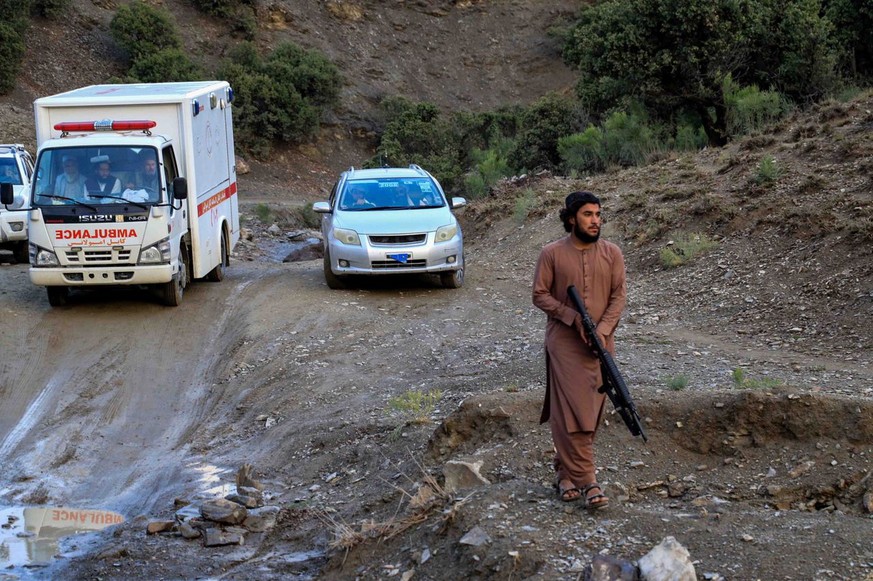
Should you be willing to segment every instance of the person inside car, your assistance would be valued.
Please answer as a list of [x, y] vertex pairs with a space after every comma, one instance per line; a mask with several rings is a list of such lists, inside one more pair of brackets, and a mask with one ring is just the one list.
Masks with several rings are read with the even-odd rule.
[[14, 185], [21, 185], [21, 177], [16, 167], [10, 164], [2, 165], [2, 171], [0, 171], [0, 183], [10, 183]]
[[350, 206], [352, 207], [373, 206], [373, 204], [366, 199], [366, 195], [363, 189], [359, 188], [354, 188], [350, 190], [351, 202]]

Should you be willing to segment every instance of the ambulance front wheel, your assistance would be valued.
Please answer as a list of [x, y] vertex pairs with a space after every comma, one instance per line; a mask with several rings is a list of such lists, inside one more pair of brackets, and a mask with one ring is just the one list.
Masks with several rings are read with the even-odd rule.
[[68, 287], [63, 287], [50, 286], [46, 287], [49, 304], [54, 307], [63, 306], [67, 304], [68, 294]]
[[174, 274], [172, 280], [164, 284], [163, 292], [165, 305], [170, 306], [179, 306], [182, 300], [188, 281], [187, 248], [183, 245], [180, 250], [178, 261], [179, 265], [178, 273]]

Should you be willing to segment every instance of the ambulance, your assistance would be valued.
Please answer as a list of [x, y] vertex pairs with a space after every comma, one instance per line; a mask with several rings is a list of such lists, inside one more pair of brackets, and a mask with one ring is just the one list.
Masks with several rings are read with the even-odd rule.
[[[66, 305], [70, 290], [119, 285], [139, 285], [154, 288], [165, 305], [178, 306], [189, 283], [195, 279], [222, 280], [240, 233], [231, 108], [234, 93], [226, 81], [207, 81], [146, 84], [92, 85], [34, 101], [37, 144], [37, 155], [28, 213], [30, 281], [46, 288], [51, 306]], [[12, 190], [0, 183], [0, 203], [12, 204]]]

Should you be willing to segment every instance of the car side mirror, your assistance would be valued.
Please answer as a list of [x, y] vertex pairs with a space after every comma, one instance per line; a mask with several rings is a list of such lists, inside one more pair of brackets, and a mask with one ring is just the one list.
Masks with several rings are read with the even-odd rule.
[[330, 204], [327, 202], [322, 201], [318, 202], [314, 202], [312, 208], [317, 213], [330, 213], [331, 211]]
[[13, 185], [10, 183], [0, 183], [0, 202], [4, 205], [10, 205], [14, 203], [14, 196]]
[[187, 184], [186, 178], [182, 177], [176, 177], [173, 181], [173, 195], [174, 199], [182, 200], [187, 199], [188, 195]]
[[467, 203], [466, 199], [462, 197], [453, 197], [451, 200], [451, 205], [452, 209], [455, 209], [465, 207]]

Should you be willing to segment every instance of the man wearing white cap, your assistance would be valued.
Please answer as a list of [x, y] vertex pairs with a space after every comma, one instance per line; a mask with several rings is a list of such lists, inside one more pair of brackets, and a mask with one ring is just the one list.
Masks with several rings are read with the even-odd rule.
[[55, 181], [53, 195], [83, 201], [87, 195], [86, 182], [85, 177], [80, 174], [78, 159], [72, 155], [64, 155], [62, 160], [63, 164], [63, 173], [58, 176]]
[[90, 197], [95, 198], [99, 198], [100, 194], [117, 195], [122, 192], [121, 181], [117, 177], [111, 174], [110, 158], [106, 155], [101, 155], [90, 158], [95, 168], [95, 175], [87, 181], [87, 186]]

